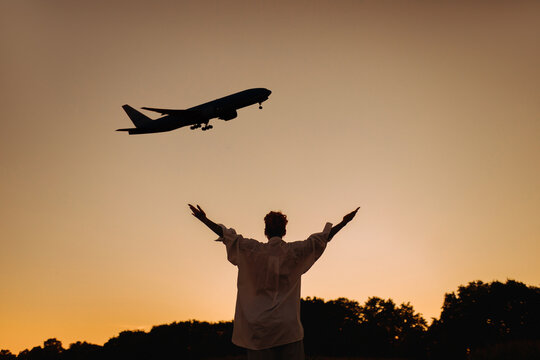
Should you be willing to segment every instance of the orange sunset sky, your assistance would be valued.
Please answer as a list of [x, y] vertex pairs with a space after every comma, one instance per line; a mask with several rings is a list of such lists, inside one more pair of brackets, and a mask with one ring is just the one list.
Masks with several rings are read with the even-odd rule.
[[[0, 348], [17, 353], [55, 336], [65, 347], [78, 340], [101, 344], [120, 332], [189, 319], [213, 321], [233, 319], [237, 269], [227, 262], [223, 245], [213, 241], [215, 236], [191, 215], [186, 203], [200, 203], [211, 219], [234, 228], [243, 235], [263, 240], [263, 217], [269, 210], [281, 210], [289, 216], [287, 240], [300, 240], [322, 229], [326, 220], [335, 223], [357, 206], [362, 207], [354, 221], [335, 237], [318, 263], [303, 277], [302, 296], [345, 297], [364, 303], [370, 295], [409, 303], [428, 320], [439, 316], [444, 294], [470, 281], [514, 280], [540, 286], [540, 2], [534, 1], [138, 1], [1, 0], [0, 5], [0, 106], [2, 113], [0, 139]], [[228, 122], [214, 120], [211, 131], [182, 129], [162, 134], [131, 136], [113, 130], [132, 126], [120, 105], [185, 108], [251, 87], [266, 87], [273, 92], [261, 111], [255, 106], [240, 110], [238, 118]]]

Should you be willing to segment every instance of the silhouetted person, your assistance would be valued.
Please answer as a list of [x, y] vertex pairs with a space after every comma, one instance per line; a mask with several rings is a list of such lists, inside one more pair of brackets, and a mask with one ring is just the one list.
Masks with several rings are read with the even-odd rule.
[[219, 225], [208, 219], [204, 211], [197, 204], [197, 208], [189, 204], [194, 216], [210, 228], [226, 246], [228, 260], [238, 267], [237, 298], [232, 343], [247, 349], [248, 360], [269, 359], [304, 360], [303, 339], [304, 333], [300, 318], [300, 291], [301, 277], [315, 262], [322, 254], [327, 244], [337, 232], [353, 219], [359, 208], [343, 217], [342, 221], [337, 226], [327, 223], [322, 232], [313, 234], [305, 240], [287, 243], [281, 239], [286, 233], [287, 217], [279, 212], [270, 212], [265, 217], [265, 232], [268, 242], [264, 243], [251, 239], [247, 239], [236, 233], [234, 229]]

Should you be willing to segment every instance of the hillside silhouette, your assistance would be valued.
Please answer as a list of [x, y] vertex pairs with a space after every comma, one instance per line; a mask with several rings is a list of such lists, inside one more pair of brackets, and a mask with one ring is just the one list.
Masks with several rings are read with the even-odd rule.
[[[354, 357], [423, 359], [540, 359], [540, 288], [507, 279], [506, 283], [474, 281], [464, 286], [459, 286], [457, 291], [445, 294], [441, 315], [428, 326], [426, 320], [408, 303], [397, 305], [390, 299], [371, 297], [362, 305], [355, 301], [343, 298], [327, 301], [314, 297], [301, 300], [301, 316], [305, 331], [305, 350], [308, 359], [331, 357]], [[158, 359], [245, 359], [245, 351], [231, 343], [233, 321], [213, 323], [192, 320], [156, 326], [149, 331], [124, 331], [101, 346], [78, 341], [64, 348], [61, 342], [54, 338], [46, 340], [43, 345], [25, 350], [16, 355], [7, 350], [0, 350], [0, 360], [37, 360]]]

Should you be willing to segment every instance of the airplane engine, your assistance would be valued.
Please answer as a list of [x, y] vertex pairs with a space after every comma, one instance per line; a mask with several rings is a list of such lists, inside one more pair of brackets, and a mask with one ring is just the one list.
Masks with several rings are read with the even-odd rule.
[[238, 115], [236, 110], [231, 110], [229, 111], [224, 111], [219, 117], [219, 119], [224, 120], [226, 121], [231, 120], [237, 117], [237, 115]]

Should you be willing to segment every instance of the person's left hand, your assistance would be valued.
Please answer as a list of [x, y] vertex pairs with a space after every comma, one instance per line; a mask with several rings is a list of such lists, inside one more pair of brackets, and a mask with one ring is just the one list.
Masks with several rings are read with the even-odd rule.
[[201, 208], [198, 204], [196, 209], [192, 204], [188, 204], [192, 212], [192, 215], [202, 221], [202, 220], [206, 219], [206, 215], [202, 208]]
[[348, 214], [343, 217], [343, 222], [346, 223], [350, 222], [355, 216], [357, 212], [360, 208], [359, 206], [357, 209]]

